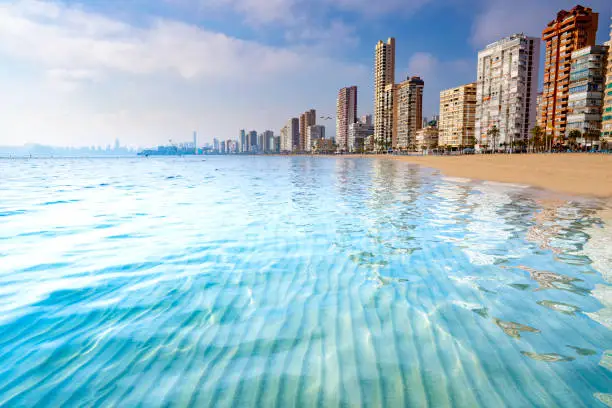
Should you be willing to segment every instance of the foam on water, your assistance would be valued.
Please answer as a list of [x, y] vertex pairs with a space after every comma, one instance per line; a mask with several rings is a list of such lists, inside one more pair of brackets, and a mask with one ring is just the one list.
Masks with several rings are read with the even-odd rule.
[[325, 407], [346, 406], [519, 407], [541, 406], [582, 407], [604, 406], [612, 393], [612, 374], [608, 360], [612, 343], [605, 293], [609, 293], [609, 244], [612, 240], [609, 202], [546, 197], [527, 188], [441, 177], [437, 172], [393, 161], [272, 157], [213, 157], [203, 161], [197, 158], [2, 160], [0, 168], [0, 406], [96, 406]]

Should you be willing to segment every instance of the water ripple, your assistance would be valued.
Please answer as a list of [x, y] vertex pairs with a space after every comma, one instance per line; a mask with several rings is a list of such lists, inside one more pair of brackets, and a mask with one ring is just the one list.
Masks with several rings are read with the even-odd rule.
[[604, 406], [612, 394], [610, 356], [609, 246], [612, 241], [612, 207], [609, 201], [559, 198], [520, 187], [442, 177], [438, 172], [387, 160], [229, 157], [200, 159], [176, 158], [108, 160], [68, 159], [0, 161], [2, 192], [0, 203], [0, 406], [136, 406], [251, 407], [270, 406], [434, 406], [439, 407]]

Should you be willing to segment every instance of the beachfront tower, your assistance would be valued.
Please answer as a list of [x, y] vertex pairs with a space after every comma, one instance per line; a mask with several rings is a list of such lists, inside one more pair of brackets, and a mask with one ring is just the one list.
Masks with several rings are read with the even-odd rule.
[[462, 147], [473, 146], [474, 140], [476, 105], [476, 83], [471, 83], [454, 88], [445, 90], [440, 93], [440, 118], [437, 124], [439, 131], [439, 141], [440, 146]]
[[608, 46], [600, 45], [596, 45], [583, 48], [573, 52], [570, 74], [566, 139], [572, 129], [581, 131], [582, 138], [577, 142], [591, 147], [595, 141], [600, 139], [602, 126], [602, 114], [605, 90], [605, 82], [608, 53]]
[[350, 125], [357, 122], [357, 87], [354, 86], [339, 89], [337, 104], [336, 142], [338, 150], [343, 151], [348, 151], [348, 134]]
[[393, 148], [403, 150], [415, 150], [416, 146], [416, 132], [422, 128], [422, 116], [424, 80], [417, 76], [413, 76], [405, 81], [395, 85], [394, 99], [394, 129]]
[[303, 151], [307, 151], [306, 144], [307, 130], [309, 126], [313, 126], [316, 125], [316, 112], [314, 109], [310, 109], [302, 114], [299, 119], [299, 145], [298, 150]]
[[542, 33], [542, 39], [547, 47], [544, 62], [544, 82], [540, 123], [547, 135], [552, 135], [557, 143], [566, 136], [569, 103], [569, 88], [571, 64], [571, 54], [575, 51], [588, 46], [595, 45], [598, 22], [598, 13], [594, 13], [592, 9], [580, 6], [576, 6], [569, 11], [563, 10], [559, 11], [555, 20], [550, 21]]
[[[539, 64], [539, 39], [521, 34], [515, 34], [491, 44], [478, 53], [478, 60], [476, 94], [476, 105], [475, 136], [477, 145], [481, 148], [485, 145], [487, 150], [508, 148], [521, 142], [525, 143], [529, 140], [530, 130], [536, 123], [537, 87]], [[500, 133], [489, 141], [489, 131], [495, 126]]]
[[393, 118], [393, 113], [395, 70], [395, 38], [389, 38], [387, 42], [379, 41], [376, 46], [375, 51], [374, 84], [374, 139], [379, 148], [387, 149], [392, 147], [394, 139], [393, 134], [394, 123]]

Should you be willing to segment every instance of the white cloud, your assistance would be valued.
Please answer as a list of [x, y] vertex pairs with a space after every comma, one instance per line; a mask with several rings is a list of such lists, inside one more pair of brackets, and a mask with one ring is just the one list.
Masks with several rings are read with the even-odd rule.
[[[471, 42], [477, 49], [511, 34], [523, 32], [527, 35], [539, 37], [548, 22], [556, 18], [556, 13], [562, 9], [568, 10], [576, 5], [575, 0], [511, 0], [483, 0], [473, 24]], [[588, 0], [579, 3], [587, 7], [591, 7], [595, 11], [600, 13], [600, 34], [606, 37], [609, 32], [608, 27], [611, 8], [609, 0]], [[529, 12], [517, 12], [517, 10], [526, 10]]]
[[316, 54], [317, 47], [288, 48], [267, 46], [253, 41], [246, 41], [177, 21], [157, 19], [144, 26], [135, 26], [75, 7], [27, 0], [0, 5], [0, 56], [3, 60], [3, 68], [0, 72], [0, 123], [0, 144], [21, 144], [29, 142], [69, 145], [109, 144], [116, 137], [135, 145], [151, 145], [187, 135], [195, 128], [205, 138], [233, 138], [241, 127], [278, 129], [287, 119], [310, 107], [332, 113], [337, 89], [348, 84], [370, 84], [369, 68]]
[[433, 113], [439, 113], [439, 95], [442, 90], [455, 87], [475, 81], [476, 65], [476, 59], [472, 60], [461, 59], [449, 60], [440, 60], [432, 54], [427, 52], [418, 52], [413, 54], [408, 63], [406, 72], [398, 68], [398, 73], [402, 74], [401, 80], [403, 80], [408, 76], [419, 76], [425, 81], [424, 96], [424, 115], [430, 115]]
[[[138, 74], [171, 71], [185, 78], [199, 77], [230, 78], [256, 74], [271, 74], [298, 66], [299, 56], [291, 51], [269, 47], [252, 42], [247, 42], [178, 22], [159, 19], [146, 28], [137, 28], [97, 15], [37, 1], [23, 1], [0, 7], [0, 49], [11, 55], [22, 58], [57, 69], [68, 70], [115, 70]], [[258, 64], [248, 65], [239, 62], [255, 60]]]

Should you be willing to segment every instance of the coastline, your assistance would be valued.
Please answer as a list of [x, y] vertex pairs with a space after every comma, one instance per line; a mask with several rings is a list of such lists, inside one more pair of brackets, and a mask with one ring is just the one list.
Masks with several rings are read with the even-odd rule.
[[332, 157], [351, 158], [372, 158], [388, 160], [396, 160], [427, 167], [438, 169], [447, 176], [506, 183], [521, 184], [565, 194], [603, 198], [612, 198], [612, 155], [580, 153], [571, 154], [528, 154], [512, 155], [504, 154], [482, 155], [438, 156], [400, 156], [378, 155], [356, 155], [352, 154]]

